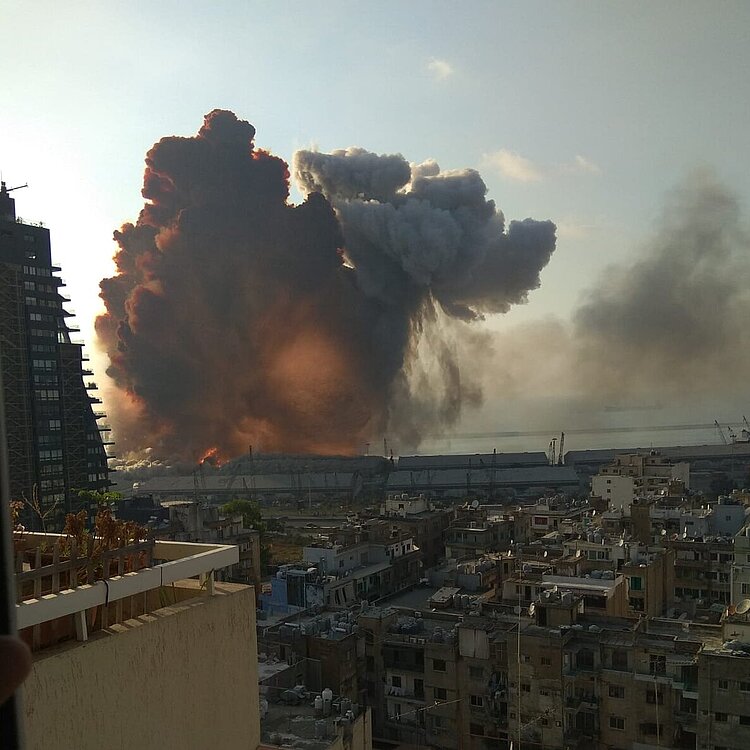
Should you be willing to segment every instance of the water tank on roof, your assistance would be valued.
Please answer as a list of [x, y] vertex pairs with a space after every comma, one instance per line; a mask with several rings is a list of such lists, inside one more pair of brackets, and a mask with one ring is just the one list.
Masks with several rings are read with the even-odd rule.
[[330, 688], [326, 688], [322, 691], [321, 695], [323, 702], [323, 716], [329, 716], [331, 711], [332, 701], [333, 697], [333, 693]]

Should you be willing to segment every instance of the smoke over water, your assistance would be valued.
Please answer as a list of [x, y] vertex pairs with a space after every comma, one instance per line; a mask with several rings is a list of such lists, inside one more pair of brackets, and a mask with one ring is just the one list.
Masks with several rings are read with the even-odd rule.
[[380, 156], [355, 148], [329, 154], [301, 151], [294, 158], [295, 177], [307, 197], [300, 206], [289, 204], [289, 169], [284, 161], [254, 147], [255, 128], [228, 111], [211, 111], [196, 138], [164, 137], [147, 154], [143, 193], [146, 202], [137, 222], [115, 232], [117, 275], [100, 283], [107, 312], [97, 320], [97, 334], [110, 359], [109, 375], [125, 398], [109, 404], [118, 442], [126, 452], [151, 448], [155, 455], [192, 460], [214, 446], [222, 458], [246, 452], [249, 443], [267, 450], [331, 453], [361, 452], [365, 442], [386, 434], [402, 448], [415, 447], [424, 433], [439, 431], [457, 422], [465, 403], [478, 403], [482, 392], [461, 367], [461, 351], [474, 340], [467, 323], [525, 301], [555, 247], [555, 227], [551, 222], [521, 221], [506, 226], [476, 170], [442, 172], [434, 161], [413, 167], [400, 155]]
[[[482, 414], [505, 416], [501, 429], [557, 429], [687, 423], [738, 420], [749, 411], [750, 383], [746, 375], [750, 370], [750, 238], [736, 197], [708, 171], [694, 173], [668, 195], [666, 206], [652, 236], [635, 255], [635, 261], [609, 267], [586, 292], [570, 321], [550, 318], [506, 329], [493, 337], [496, 360], [491, 368], [492, 379], [484, 383], [486, 401]], [[639, 436], [645, 446], [649, 440], [692, 440], [682, 433], [665, 437]], [[498, 429], [496, 422], [472, 422], [471, 429]], [[632, 446], [632, 434], [621, 439]], [[586, 440], [579, 448], [592, 444], [591, 435]], [[717, 440], [715, 434], [698, 439]]]

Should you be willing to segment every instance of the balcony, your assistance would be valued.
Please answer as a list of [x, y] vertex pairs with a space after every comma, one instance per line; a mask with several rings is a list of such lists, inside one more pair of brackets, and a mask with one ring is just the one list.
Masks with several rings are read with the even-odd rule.
[[677, 724], [687, 731], [695, 731], [697, 724], [697, 714], [688, 711], [678, 710], [674, 713], [675, 724]]
[[416, 691], [390, 685], [384, 685], [384, 696], [399, 700], [400, 701], [413, 702], [418, 702], [423, 703], [425, 699], [424, 691]]
[[[21, 538], [37, 545], [21, 551], [28, 587], [41, 592], [19, 602], [16, 608], [22, 639], [37, 630], [41, 636], [24, 693], [22, 717], [28, 747], [93, 747], [97, 742], [105, 746], [140, 747], [146, 738], [157, 738], [160, 747], [257, 747], [259, 743], [258, 688], [247, 676], [256, 674], [255, 597], [251, 587], [212, 580], [212, 573], [236, 561], [236, 550], [225, 546], [148, 541], [146, 550], [126, 550], [126, 554], [145, 554], [133, 571], [84, 584], [76, 572], [61, 569], [68, 561], [78, 570], [78, 562], [58, 554], [57, 566], [48, 562], [61, 536], [24, 533]], [[137, 720], [123, 722], [123, 712], [127, 706], [137, 706]], [[27, 553], [34, 559], [41, 544], [40, 566], [31, 571]], [[207, 722], [206, 716], [232, 716], [231, 722]], [[143, 700], [146, 694], [160, 696], [158, 701]], [[186, 579], [194, 574], [202, 577], [203, 581]], [[152, 546], [153, 558], [149, 559], [148, 546]]]
[[564, 735], [565, 742], [574, 747], [582, 746], [595, 738], [596, 734], [593, 728], [591, 729], [581, 729], [572, 727], [565, 730]]
[[[79, 557], [74, 544], [67, 560], [62, 557], [60, 550], [65, 537], [57, 534], [23, 533], [21, 537], [26, 547], [32, 546], [33, 564], [26, 564], [16, 574], [18, 597], [16, 612], [18, 631], [31, 630], [34, 645], [38, 647], [44, 630], [64, 634], [67, 623], [78, 641], [88, 641], [89, 630], [95, 623], [104, 628], [122, 620], [124, 609], [133, 617], [133, 597], [142, 602], [149, 598], [160, 606], [160, 591], [178, 581], [199, 577], [198, 591], [191, 587], [192, 596], [202, 593], [214, 595], [214, 572], [232, 566], [239, 561], [239, 548], [235, 546], [156, 541], [144, 542], [104, 552], [101, 561], [94, 561], [82, 553]], [[51, 560], [45, 560], [41, 550], [46, 547], [50, 549]], [[88, 581], [79, 585], [79, 579]], [[125, 565], [128, 557], [132, 564]], [[124, 572], [129, 567], [133, 572]]]
[[595, 711], [598, 707], [599, 701], [598, 697], [593, 695], [578, 695], [576, 696], [568, 696], [565, 700], [565, 706], [576, 711], [585, 710]]

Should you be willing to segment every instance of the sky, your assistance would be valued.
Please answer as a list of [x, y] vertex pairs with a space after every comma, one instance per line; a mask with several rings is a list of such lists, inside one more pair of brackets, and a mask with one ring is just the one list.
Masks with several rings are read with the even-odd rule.
[[[558, 226], [557, 248], [529, 302], [483, 324], [495, 331], [554, 315], [566, 319], [609, 265], [635, 257], [654, 230], [668, 192], [697, 169], [709, 169], [736, 196], [744, 212], [750, 196], [750, 130], [747, 125], [750, 4], [743, 2], [470, 2], [234, 2], [30, 2], [5, 0], [0, 7], [0, 48], [3, 52], [0, 169], [9, 187], [30, 183], [15, 194], [19, 216], [44, 223], [52, 232], [53, 257], [60, 265], [85, 341], [92, 341], [93, 318], [101, 310], [97, 282], [112, 272], [113, 230], [138, 216], [145, 152], [163, 135], [194, 135], [206, 113], [217, 107], [229, 109], [256, 125], [256, 144], [288, 160], [298, 148], [331, 149], [357, 145], [379, 153], [401, 153], [413, 163], [434, 157], [443, 169], [478, 168], [506, 219], [552, 219]], [[93, 359], [101, 382], [104, 362]]]

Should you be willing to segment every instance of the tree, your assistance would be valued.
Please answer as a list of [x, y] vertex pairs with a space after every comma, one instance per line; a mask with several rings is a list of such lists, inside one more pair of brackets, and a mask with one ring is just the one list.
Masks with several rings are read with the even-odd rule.
[[261, 536], [266, 530], [266, 526], [262, 518], [259, 504], [255, 501], [244, 499], [233, 499], [221, 507], [221, 511], [227, 515], [242, 514], [244, 526], [261, 532]]
[[229, 515], [242, 514], [244, 527], [259, 531], [261, 571], [267, 570], [270, 563], [270, 551], [265, 537], [266, 525], [263, 520], [259, 504], [255, 501], [236, 498], [221, 506], [222, 513]]

